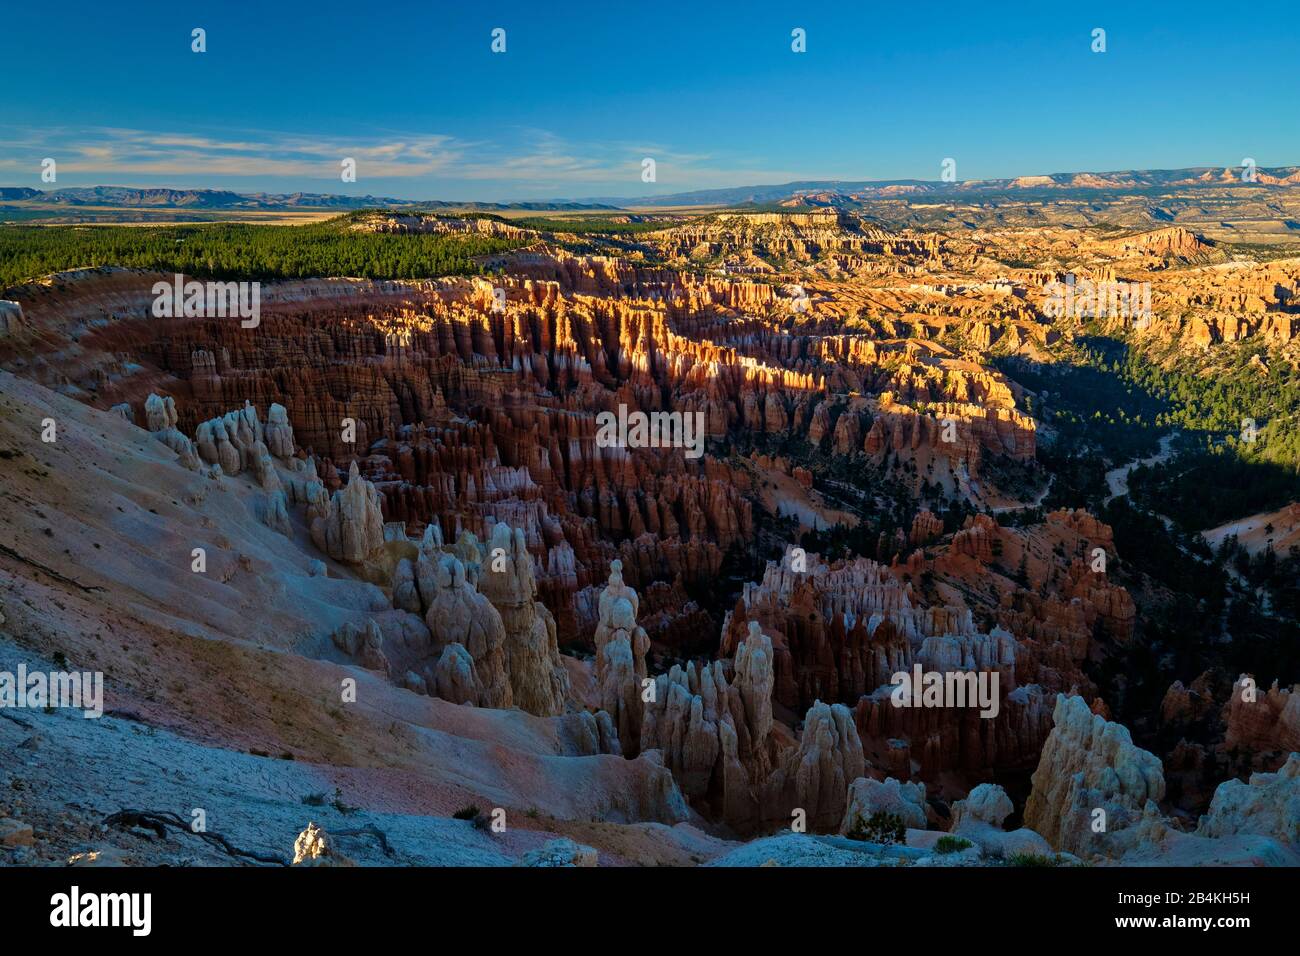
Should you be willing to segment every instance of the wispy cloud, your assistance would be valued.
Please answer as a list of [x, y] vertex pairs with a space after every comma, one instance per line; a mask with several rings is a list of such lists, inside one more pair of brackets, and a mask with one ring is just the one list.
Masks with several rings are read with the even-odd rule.
[[[57, 160], [59, 175], [100, 183], [168, 179], [191, 184], [233, 179], [250, 185], [261, 179], [302, 181], [304, 187], [323, 189], [330, 182], [340, 183], [341, 162], [346, 158], [355, 159], [358, 184], [372, 183], [389, 190], [420, 188], [421, 193], [457, 182], [470, 190], [495, 184], [540, 195], [588, 195], [613, 192], [634, 195], [753, 182], [800, 178], [791, 171], [753, 168], [735, 158], [678, 151], [666, 144], [650, 142], [572, 143], [548, 131], [528, 128], [507, 128], [499, 141], [477, 141], [444, 134], [397, 133], [353, 139], [244, 130], [222, 133], [104, 127], [80, 130], [57, 127], [40, 129], [0, 127], [0, 171], [20, 180], [38, 175], [41, 158], [49, 156]], [[658, 177], [655, 186], [641, 182], [641, 162], [646, 156], [655, 159]]]
[[33, 154], [55, 157], [61, 172], [84, 175], [201, 176], [272, 176], [322, 179], [336, 177], [343, 158], [351, 157], [370, 177], [392, 179], [426, 176], [444, 171], [460, 159], [460, 153], [450, 137], [435, 135], [407, 137], [392, 141], [374, 140], [346, 141], [334, 139], [287, 136], [230, 139], [180, 133], [114, 128], [100, 128], [74, 132], [58, 128], [39, 132], [24, 130], [8, 138], [9, 148], [0, 159], [0, 169], [31, 168]]

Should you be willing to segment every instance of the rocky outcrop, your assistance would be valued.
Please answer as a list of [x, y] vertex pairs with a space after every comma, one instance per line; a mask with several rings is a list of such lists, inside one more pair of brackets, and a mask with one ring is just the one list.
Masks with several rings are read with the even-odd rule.
[[1052, 848], [1044, 838], [1032, 829], [1022, 828], [1008, 832], [1003, 830], [1004, 821], [1012, 814], [1014, 807], [1010, 798], [1000, 786], [993, 784], [981, 784], [973, 789], [966, 799], [954, 803], [951, 810], [950, 832], [977, 845], [985, 855], [997, 858], [1014, 856], [1018, 854], [1048, 857], [1053, 857]]
[[[582, 752], [589, 754], [606, 754], [623, 755], [623, 748], [613, 721], [608, 712], [604, 710], [588, 711], [584, 710], [567, 716], [562, 719], [577, 721], [582, 729], [578, 732], [582, 739]], [[635, 748], [637, 742], [631, 741], [631, 746]]]
[[284, 406], [273, 402], [268, 411], [268, 419], [264, 429], [265, 443], [271, 454], [283, 460], [292, 458], [295, 448], [293, 430], [288, 418], [288, 413]]
[[[145, 403], [146, 427], [157, 439], [175, 452], [181, 464], [190, 470], [197, 471], [200, 467], [200, 461], [194, 445], [177, 427], [177, 415], [174, 401], [170, 396], [165, 398], [151, 393]], [[131, 421], [130, 406], [127, 404], [124, 416]]]
[[772, 669], [771, 640], [753, 623], [749, 635], [737, 651], [733, 680], [729, 682], [723, 662], [677, 667], [655, 679], [653, 698], [646, 705], [641, 741], [642, 750], [662, 752], [684, 795], [700, 810], [723, 820], [742, 833], [764, 826], [790, 825], [794, 811], [800, 810], [809, 829], [832, 830], [843, 819], [848, 783], [863, 774], [865, 761], [851, 712], [846, 707], [816, 702], [806, 715], [799, 740], [790, 740], [782, 725], [773, 722], [771, 707]]
[[499, 523], [493, 528], [479, 581], [480, 591], [498, 611], [504, 625], [507, 666], [515, 705], [531, 713], [545, 716], [563, 713], [569, 678], [560, 660], [554, 619], [544, 605], [537, 601], [537, 588], [532, 557], [528, 550], [523, 530]]
[[730, 682], [723, 663], [677, 665], [655, 679], [650, 701], [646, 701], [640, 743], [642, 751], [658, 750], [689, 801], [741, 830], [752, 829], [773, 812], [763, 804], [763, 786], [770, 775], [779, 749], [771, 734], [770, 700], [772, 656], [770, 640], [754, 627], [737, 657], [745, 662]]
[[1162, 724], [1170, 727], [1183, 728], [1204, 718], [1214, 707], [1212, 680], [1212, 672], [1206, 671], [1188, 686], [1184, 686], [1181, 680], [1176, 680], [1168, 689], [1161, 703], [1160, 718]]
[[925, 785], [918, 783], [905, 783], [891, 777], [882, 782], [869, 777], [859, 777], [852, 782], [847, 797], [847, 808], [839, 829], [840, 834], [849, 834], [866, 825], [874, 815], [880, 813], [895, 816], [908, 828], [925, 829], [927, 824]]
[[232, 476], [253, 465], [254, 445], [263, 441], [264, 433], [255, 408], [246, 399], [242, 408], [198, 424], [195, 434], [195, 444], [203, 461], [220, 466], [223, 473]]
[[862, 746], [850, 709], [840, 704], [830, 705], [817, 701], [805, 716], [798, 748], [790, 754], [764, 785], [764, 808], [768, 821], [788, 821], [790, 809], [797, 808], [806, 811], [806, 822], [810, 830], [830, 830], [839, 825], [845, 816], [850, 783], [864, 775], [865, 765]]
[[151, 393], [145, 403], [146, 427], [151, 432], [157, 432], [170, 428], [176, 427], [177, 418], [174, 400], [170, 396], [162, 397]]
[[[762, 582], [746, 585], [725, 627], [721, 653], [729, 653], [746, 624], [759, 623], [772, 638], [775, 663], [773, 702], [795, 714], [818, 698], [853, 706], [858, 730], [869, 758], [897, 777], [936, 780], [947, 771], [960, 770], [976, 775], [997, 768], [1029, 770], [1035, 762], [1051, 727], [1050, 691], [1035, 683], [1020, 684], [1021, 677], [1039, 677], [1039, 671], [1024, 666], [1025, 646], [1002, 626], [985, 633], [976, 629], [970, 610], [956, 605], [926, 606], [902, 578], [907, 568], [892, 569], [863, 558], [826, 565], [815, 555], [805, 555], [799, 571], [789, 553], [783, 561], [768, 563]], [[918, 663], [925, 671], [997, 673], [997, 716], [986, 717], [976, 708], [898, 708], [891, 697], [894, 673], [911, 673]]]
[[1226, 750], [1241, 749], [1259, 753], [1300, 751], [1300, 690], [1281, 686], [1276, 682], [1266, 691], [1256, 686], [1253, 679], [1246, 675], [1242, 675], [1234, 685], [1231, 698], [1222, 711], [1226, 726], [1223, 745]]
[[908, 538], [909, 544], [913, 547], [923, 546], [943, 533], [943, 522], [929, 510], [921, 510], [914, 518]]
[[400, 525], [385, 527], [385, 550], [404, 555], [394, 562], [391, 581], [392, 603], [397, 612], [391, 636], [382, 642], [393, 674], [401, 676], [399, 684], [419, 693], [429, 693], [454, 702], [503, 709], [515, 706], [510, 678], [505, 626], [497, 609], [473, 584], [478, 575], [478, 545], [472, 535], [465, 536], [452, 548], [445, 547], [439, 526], [430, 524], [418, 545], [409, 541]]
[[885, 392], [879, 399], [879, 411], [861, 446], [864, 452], [881, 464], [890, 453], [920, 460], [923, 466], [931, 460], [943, 459], [955, 466], [960, 463], [969, 477], [981, 475], [983, 458], [990, 453], [1024, 461], [1034, 458], [1036, 433], [1034, 420], [1013, 407], [997, 407], [950, 401], [942, 402], [926, 413], [921, 413], [910, 406], [899, 402], [893, 392]]
[[913, 608], [908, 591], [882, 567], [866, 559], [826, 565], [814, 555], [805, 555], [806, 570], [798, 571], [789, 552], [782, 562], [769, 562], [761, 582], [746, 584], [734, 610], [727, 618], [720, 653], [731, 655], [753, 621], [772, 637], [775, 659], [774, 700], [786, 708], [800, 712], [818, 699], [850, 704], [889, 680], [889, 675], [910, 663], [908, 638], [921, 638], [924, 615]]
[[736, 650], [734, 661], [734, 682], [744, 706], [747, 726], [755, 740], [766, 740], [773, 727], [772, 698], [774, 685], [773, 650], [770, 637], [763, 633], [759, 624], [751, 621], [748, 627], [748, 636]]
[[1147, 802], [1139, 823], [1119, 835], [1123, 838], [1114, 842], [1125, 849], [1116, 861], [1123, 866], [1155, 866], [1174, 867], [1207, 866], [1218, 867], [1263, 866], [1300, 867], [1300, 855], [1291, 844], [1286, 844], [1267, 836], [1249, 833], [1210, 837], [1180, 830], [1163, 817], [1154, 802]]
[[24, 329], [23, 309], [18, 302], [7, 300], [0, 300], [0, 338], [10, 338], [17, 337]]
[[312, 540], [320, 550], [337, 560], [355, 564], [363, 563], [383, 547], [384, 542], [381, 497], [371, 483], [360, 477], [355, 461], [350, 468], [347, 486], [335, 492], [329, 501], [327, 510], [312, 521], [310, 528]]
[[889, 687], [862, 697], [853, 712], [869, 757], [891, 773], [933, 781], [938, 791], [946, 795], [963, 792], [965, 786], [952, 781], [986, 778], [991, 768], [1023, 770], [1034, 765], [1051, 728], [1051, 695], [1035, 684], [1020, 686], [1001, 697], [997, 718], [982, 718], [978, 709], [938, 707], [905, 708], [896, 706]]
[[500, 615], [490, 601], [468, 582], [463, 564], [451, 554], [420, 555], [420, 592], [427, 600], [426, 623], [432, 637], [434, 651], [449, 659], [439, 660], [436, 681], [440, 696], [453, 699], [440, 691], [442, 687], [456, 688], [454, 692], [462, 700], [470, 700], [479, 706], [506, 708], [513, 706], [514, 698], [509, 672], [506, 631]]
[[393, 671], [384, 649], [385, 636], [377, 621], [373, 618], [368, 618], [362, 626], [348, 622], [332, 634], [334, 645], [366, 669], [377, 671], [386, 676], [391, 676]]
[[266, 493], [261, 504], [260, 513], [261, 520], [270, 528], [287, 537], [291, 537], [293, 532], [292, 524], [288, 513], [285, 494], [283, 490], [277, 489]]
[[1032, 777], [1032, 789], [1025, 808], [1024, 824], [1039, 833], [1056, 849], [1073, 853], [1081, 857], [1117, 856], [1115, 835], [1139, 823], [1148, 802], [1158, 803], [1164, 796], [1165, 786], [1161, 764], [1155, 756], [1133, 745], [1127, 728], [1092, 713], [1082, 697], [1058, 695], [1053, 717], [1055, 725], [1044, 746], [1039, 763]]
[[977, 822], [1001, 828], [1005, 819], [1013, 813], [1014, 805], [1003, 788], [995, 784], [980, 784], [972, 790], [966, 798], [953, 804], [951, 812], [951, 828], [954, 832], [963, 825]]
[[[484, 696], [481, 683], [476, 674], [475, 660], [462, 644], [450, 643], [444, 647], [435, 664], [433, 689], [438, 697], [459, 704], [469, 703], [478, 705]], [[411, 684], [417, 683], [412, 679]]]
[[1174, 258], [1186, 261], [1198, 261], [1214, 246], [1212, 242], [1181, 226], [1173, 226], [1114, 239], [1104, 240], [1097, 243], [1098, 248], [1116, 256], [1126, 256], [1135, 254]]
[[[684, 668], [676, 664], [668, 673], [657, 676], [650, 700], [646, 704], [640, 742], [641, 751], [658, 750], [688, 801], [699, 801], [721, 794], [724, 813], [727, 800], [742, 807], [748, 794], [737, 792], [748, 788], [748, 776], [735, 755], [736, 764], [729, 766], [721, 761], [724, 756], [722, 737], [736, 738], [738, 716], [752, 751], [753, 743], [743, 722], [743, 705], [728, 684], [720, 661], [697, 668], [693, 661]], [[729, 732], [722, 729], [728, 722], [732, 725]], [[747, 808], [752, 819], [755, 808]]]
[[541, 846], [526, 853], [517, 865], [524, 867], [597, 867], [598, 854], [595, 849], [577, 843], [566, 838], [549, 841]]
[[599, 619], [595, 633], [597, 690], [601, 707], [613, 720], [619, 739], [626, 742], [624, 750], [626, 756], [634, 757], [640, 742], [643, 708], [642, 697], [643, 681], [647, 679], [646, 654], [650, 646], [649, 636], [636, 622], [638, 599], [635, 592], [623, 583], [620, 560], [611, 562], [608, 586], [603, 590], [599, 599]]
[[333, 846], [333, 842], [327, 833], [313, 822], [309, 822], [307, 828], [301, 832], [295, 841], [292, 865], [308, 867], [348, 867], [356, 865], [351, 860], [338, 853]]
[[1246, 834], [1267, 836], [1300, 851], [1300, 753], [1292, 753], [1277, 773], [1253, 773], [1247, 783], [1237, 780], [1228, 780], [1217, 787], [1208, 813], [1201, 818], [1197, 831], [1198, 835], [1213, 837]]

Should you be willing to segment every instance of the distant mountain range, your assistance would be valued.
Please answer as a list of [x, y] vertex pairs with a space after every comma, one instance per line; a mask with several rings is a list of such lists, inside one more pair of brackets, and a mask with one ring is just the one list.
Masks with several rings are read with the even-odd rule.
[[937, 198], [958, 195], [986, 196], [1043, 191], [1099, 190], [1134, 191], [1173, 188], [1245, 186], [1300, 186], [1300, 166], [1254, 168], [1252, 181], [1244, 181], [1242, 167], [1200, 167], [1172, 170], [1137, 170], [1096, 173], [1086, 172], [1028, 176], [1006, 179], [943, 181], [913, 180], [861, 181], [818, 180], [702, 190], [644, 198], [600, 197], [590, 201], [613, 205], [650, 207], [679, 206], [803, 203], [813, 205], [837, 205], [839, 200], [901, 198], [933, 196]]
[[25, 187], [0, 187], [0, 202], [21, 202], [72, 206], [106, 206], [122, 208], [156, 208], [220, 210], [357, 209], [373, 207], [397, 207], [419, 209], [473, 209], [485, 211], [530, 210], [581, 210], [614, 208], [590, 203], [564, 202], [525, 202], [511, 203], [420, 201], [388, 197], [343, 195], [299, 192], [287, 194], [248, 193], [203, 189], [139, 188], [107, 186], [65, 188], [47, 191]]
[[78, 187], [46, 191], [25, 187], [0, 187], [0, 202], [19, 202], [33, 205], [106, 206], [119, 208], [228, 210], [357, 209], [372, 207], [396, 207], [413, 210], [467, 209], [481, 211], [596, 211], [637, 207], [778, 205], [847, 206], [864, 200], [955, 197], [990, 198], [1020, 194], [1114, 192], [1140, 192], [1179, 188], [1214, 187], [1300, 187], [1300, 166], [1256, 168], [1249, 172], [1241, 167], [1199, 167], [1171, 170], [1136, 170], [1099, 173], [1085, 172], [1027, 176], [1009, 179], [942, 181], [914, 180], [860, 181], [818, 180], [700, 190], [649, 197], [598, 197], [581, 200], [530, 201], [509, 203], [484, 202], [422, 201], [385, 197], [296, 192], [287, 194], [245, 193], [206, 189], [138, 188], [108, 186]]

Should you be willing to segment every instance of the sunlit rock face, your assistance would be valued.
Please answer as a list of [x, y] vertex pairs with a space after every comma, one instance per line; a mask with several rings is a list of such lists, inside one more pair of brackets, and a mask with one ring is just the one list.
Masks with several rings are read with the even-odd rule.
[[[599, 447], [595, 416], [605, 410], [700, 415], [704, 433], [717, 442], [742, 432], [809, 437], [844, 455], [936, 462], [954, 484], [978, 475], [982, 456], [1033, 457], [1033, 420], [1017, 413], [1011, 389], [996, 372], [945, 359], [898, 365], [908, 348], [885, 335], [835, 332], [820, 313], [799, 313], [795, 335], [779, 331], [785, 293], [747, 279], [706, 277], [555, 249], [542, 257], [520, 258], [500, 281], [505, 303], [499, 306], [492, 284], [469, 278], [390, 283], [320, 280], [266, 284], [258, 329], [219, 319], [160, 320], [149, 314], [151, 275], [110, 271], [87, 274], [65, 290], [42, 293], [23, 321], [58, 334], [93, 315], [109, 317], [82, 344], [75, 364], [55, 357], [42, 374], [66, 376], [88, 399], [142, 416], [150, 393], [172, 401], [170, 427], [193, 438], [200, 459], [232, 475], [249, 468], [254, 440], [281, 462], [299, 452], [313, 460], [326, 493], [339, 491], [353, 462], [379, 493], [383, 522], [403, 521], [415, 537], [430, 523], [485, 539], [499, 520], [521, 529], [536, 561], [538, 594], [555, 619], [559, 640], [590, 639], [597, 622], [579, 593], [599, 587], [611, 560], [622, 560], [624, 578], [635, 588], [676, 581], [698, 591], [717, 579], [726, 555], [755, 536], [754, 476], [720, 456], [687, 457], [680, 448]], [[794, 254], [827, 250], [921, 261], [936, 249], [932, 239], [901, 239], [824, 216], [786, 223], [798, 235], [778, 244]], [[368, 542], [340, 538], [334, 548], [354, 562]], [[872, 395], [843, 410], [827, 389]], [[759, 218], [739, 229], [782, 227]], [[956, 432], [951, 444], [940, 433], [950, 417]], [[410, 231], [418, 222], [368, 225]], [[662, 244], [698, 240], [676, 232]], [[122, 355], [130, 355], [131, 373], [122, 375]]]

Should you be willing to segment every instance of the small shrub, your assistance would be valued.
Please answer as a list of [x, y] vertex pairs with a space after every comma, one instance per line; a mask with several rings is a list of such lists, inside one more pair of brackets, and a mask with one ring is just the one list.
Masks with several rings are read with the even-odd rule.
[[1054, 857], [1045, 856], [1040, 854], [1026, 853], [1017, 853], [1008, 858], [1007, 864], [1011, 866], [1024, 867], [1056, 867], [1060, 862]]
[[947, 835], [939, 839], [935, 845], [935, 851], [940, 854], [947, 854], [960, 852], [972, 846], [971, 841], [958, 837]]
[[849, 839], [884, 844], [903, 844], [906, 838], [906, 827], [899, 815], [878, 811], [865, 821], [859, 815], [846, 835]]
[[324, 806], [326, 802], [326, 795], [322, 793], [306, 795], [302, 799], [302, 804], [309, 806]]
[[481, 815], [480, 810], [477, 805], [471, 804], [457, 810], [453, 815], [453, 819], [464, 820], [474, 820]]

